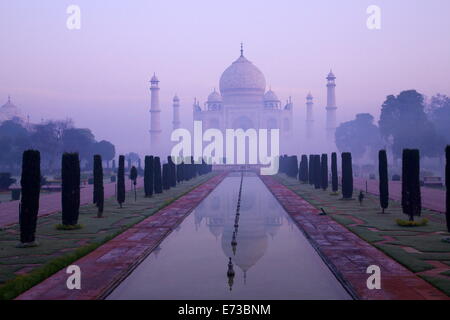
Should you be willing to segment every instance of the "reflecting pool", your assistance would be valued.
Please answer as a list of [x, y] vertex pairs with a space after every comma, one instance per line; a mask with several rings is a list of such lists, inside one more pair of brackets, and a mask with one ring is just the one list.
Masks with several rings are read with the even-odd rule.
[[239, 213], [236, 217], [241, 173], [233, 173], [223, 180], [181, 224], [109, 295], [108, 299], [350, 299], [349, 295], [332, 273], [271, 193], [257, 176], [251, 173], [246, 173], [243, 178]]

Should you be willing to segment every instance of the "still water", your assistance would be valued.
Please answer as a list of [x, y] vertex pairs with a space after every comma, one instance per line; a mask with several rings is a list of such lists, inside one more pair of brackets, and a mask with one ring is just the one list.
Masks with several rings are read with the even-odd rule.
[[[234, 173], [225, 178], [218, 186], [156, 249], [109, 295], [108, 299], [351, 299], [348, 294], [321, 259], [281, 206], [258, 177], [250, 173], [245, 174], [242, 181], [242, 191], [238, 219], [236, 224], [236, 211], [241, 180], [241, 173]], [[229, 259], [231, 258], [233, 277], [230, 272]]]

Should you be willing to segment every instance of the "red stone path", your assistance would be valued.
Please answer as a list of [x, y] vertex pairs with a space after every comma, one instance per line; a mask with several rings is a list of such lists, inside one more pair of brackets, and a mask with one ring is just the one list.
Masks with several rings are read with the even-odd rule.
[[[425, 208], [440, 212], [445, 212], [445, 191], [440, 189], [435, 189], [427, 187], [421, 187], [422, 206]], [[368, 192], [377, 195], [379, 194], [379, 181], [359, 178], [354, 178], [354, 188], [361, 190], [366, 190], [366, 180], [367, 182], [367, 188]], [[389, 181], [389, 192], [390, 198], [397, 201], [401, 201], [401, 190], [402, 188], [401, 181]]]
[[[352, 290], [360, 299], [383, 300], [429, 300], [433, 299], [446, 300], [450, 299], [446, 295], [425, 281], [418, 277], [401, 265], [326, 215], [319, 215], [320, 210], [314, 207], [295, 193], [269, 176], [261, 176], [262, 180], [297, 224], [329, 266], [343, 283], [349, 285]], [[369, 275], [366, 271], [369, 265], [378, 265], [381, 270], [381, 290], [369, 290], [365, 284]]]
[[[19, 205], [20, 201], [11, 201], [9, 202], [4, 202], [0, 203], [0, 228], [18, 223], [19, 217]], [[52, 214], [61, 211], [61, 192], [54, 192], [56, 193], [45, 194], [40, 197], [40, 204], [38, 216], [40, 217]], [[80, 190], [80, 205], [84, 205], [92, 203], [93, 191], [93, 185], [87, 185]], [[106, 199], [115, 195], [115, 183], [108, 183], [104, 185], [104, 193]], [[137, 181], [137, 188], [143, 187], [143, 178], [139, 178]], [[128, 180], [126, 184], [126, 190], [131, 190], [131, 186]]]
[[132, 227], [84, 257], [73, 263], [81, 268], [81, 290], [68, 290], [66, 284], [67, 277], [65, 268], [19, 296], [17, 300], [82, 300], [103, 298], [141, 262], [171, 231], [175, 229], [192, 210], [224, 179], [227, 173], [223, 173], [215, 176], [161, 210]]

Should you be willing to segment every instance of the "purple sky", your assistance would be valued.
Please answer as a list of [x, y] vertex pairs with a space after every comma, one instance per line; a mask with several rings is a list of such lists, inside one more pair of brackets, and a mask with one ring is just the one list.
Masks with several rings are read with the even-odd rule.
[[[34, 122], [50, 118], [72, 118], [77, 126], [91, 128], [98, 139], [109, 139], [117, 145], [120, 152], [137, 151], [142, 154], [149, 151], [149, 79], [155, 70], [160, 80], [163, 123], [169, 130], [172, 113], [171, 102], [175, 92], [180, 96], [182, 108], [182, 126], [190, 128], [192, 119], [192, 102], [195, 96], [203, 102], [210, 91], [217, 87], [220, 75], [227, 66], [239, 56], [239, 42], [244, 41], [246, 57], [259, 67], [265, 75], [267, 82], [283, 101], [291, 94], [295, 105], [295, 121], [298, 129], [304, 122], [306, 93], [310, 90], [315, 98], [315, 115], [317, 126], [321, 126], [326, 100], [325, 78], [331, 66], [337, 78], [338, 121], [348, 120], [360, 112], [370, 112], [378, 119], [380, 106], [386, 95], [413, 88], [429, 96], [439, 92], [450, 95], [450, 0], [393, 0], [241, 1], [158, 1], [42, 0], [38, 1], [4, 0], [0, 4], [0, 104], [7, 101], [7, 94]], [[382, 11], [382, 29], [375, 31], [366, 28], [366, 8], [372, 4], [380, 6]], [[81, 7], [81, 30], [71, 31], [66, 28], [66, 7], [75, 3]]]

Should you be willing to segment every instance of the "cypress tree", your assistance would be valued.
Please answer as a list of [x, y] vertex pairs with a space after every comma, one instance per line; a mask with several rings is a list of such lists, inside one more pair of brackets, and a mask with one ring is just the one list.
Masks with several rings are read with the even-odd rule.
[[176, 170], [176, 166], [172, 159], [172, 156], [168, 156], [167, 158], [169, 166], [169, 177], [170, 187], [176, 187], [177, 179]]
[[155, 157], [154, 160], [154, 190], [156, 194], [162, 193], [162, 187], [161, 166], [160, 159], [159, 157]]
[[315, 160], [314, 159], [314, 155], [309, 155], [309, 166], [308, 177], [308, 181], [310, 185], [314, 185], [314, 164]]
[[304, 183], [307, 183], [308, 181], [308, 159], [306, 155], [302, 155], [301, 158], [299, 170], [299, 180]]
[[447, 229], [449, 233], [450, 231], [450, 146], [447, 146], [445, 150], [446, 158], [445, 178], [446, 192], [446, 219]]
[[61, 187], [62, 187], [61, 193], [62, 205], [62, 224], [66, 226], [74, 226], [78, 224], [80, 201], [80, 165], [78, 153], [64, 153], [62, 157], [61, 175], [62, 181]]
[[408, 187], [410, 190], [409, 194], [410, 196], [410, 211], [409, 215], [410, 221], [414, 221], [414, 216], [421, 216], [421, 200], [420, 177], [420, 155], [419, 150], [415, 149], [410, 150], [408, 164], [409, 165], [408, 172], [409, 173], [408, 180]]
[[125, 201], [125, 158], [122, 154], [119, 157], [119, 162], [117, 182], [117, 201], [119, 204], [122, 209], [122, 205]]
[[104, 196], [103, 175], [102, 160], [101, 155], [94, 155], [94, 165], [93, 172], [94, 180], [93, 199], [93, 203], [97, 205], [98, 210], [97, 215], [98, 218], [101, 218], [103, 214], [104, 204]]
[[314, 155], [314, 178], [313, 176], [314, 185], [315, 189], [320, 189], [321, 185], [321, 168], [320, 159], [320, 155]]
[[347, 152], [345, 152], [341, 154], [342, 160], [342, 194], [344, 199], [351, 199], [353, 194], [353, 183], [352, 162], [351, 153]]
[[27, 244], [31, 245], [35, 244], [35, 234], [39, 208], [39, 200], [41, 184], [40, 161], [40, 152], [36, 150], [27, 150], [23, 152], [22, 163], [21, 188], [21, 193], [22, 193], [19, 213], [20, 235], [20, 242], [23, 244]]
[[162, 173], [162, 177], [163, 189], [165, 190], [169, 190], [170, 188], [170, 166], [167, 162], [167, 164], [163, 164]]
[[297, 179], [298, 171], [298, 159], [296, 155], [293, 155], [291, 159], [291, 177]]
[[154, 174], [153, 170], [154, 166], [154, 161], [153, 156], [145, 156], [144, 161], [144, 187], [145, 197], [151, 197], [153, 194], [153, 190], [154, 180], [153, 182]]
[[177, 182], [179, 183], [185, 180], [184, 177], [184, 162], [182, 162], [177, 165], [177, 171], [176, 169], [177, 175]]
[[410, 197], [409, 193], [410, 191], [408, 187], [408, 179], [409, 155], [410, 149], [403, 149], [402, 156], [402, 195], [401, 204], [403, 212], [404, 213], [409, 215], [410, 209]]
[[338, 180], [337, 161], [337, 156], [336, 152], [333, 152], [332, 155], [331, 171], [332, 175], [332, 192], [336, 193], [338, 190]]
[[132, 182], [134, 192], [135, 196], [135, 202], [137, 198], [136, 190], [136, 186], [137, 182], [138, 172], [135, 166], [132, 166], [131, 168], [129, 177]]
[[323, 190], [327, 190], [328, 186], [328, 159], [327, 154], [322, 154], [321, 159], [321, 185]]
[[379, 153], [379, 189], [380, 201], [380, 205], [382, 209], [382, 213], [384, 213], [386, 208], [388, 208], [389, 202], [389, 193], [388, 170], [387, 155], [385, 150], [380, 150]]

